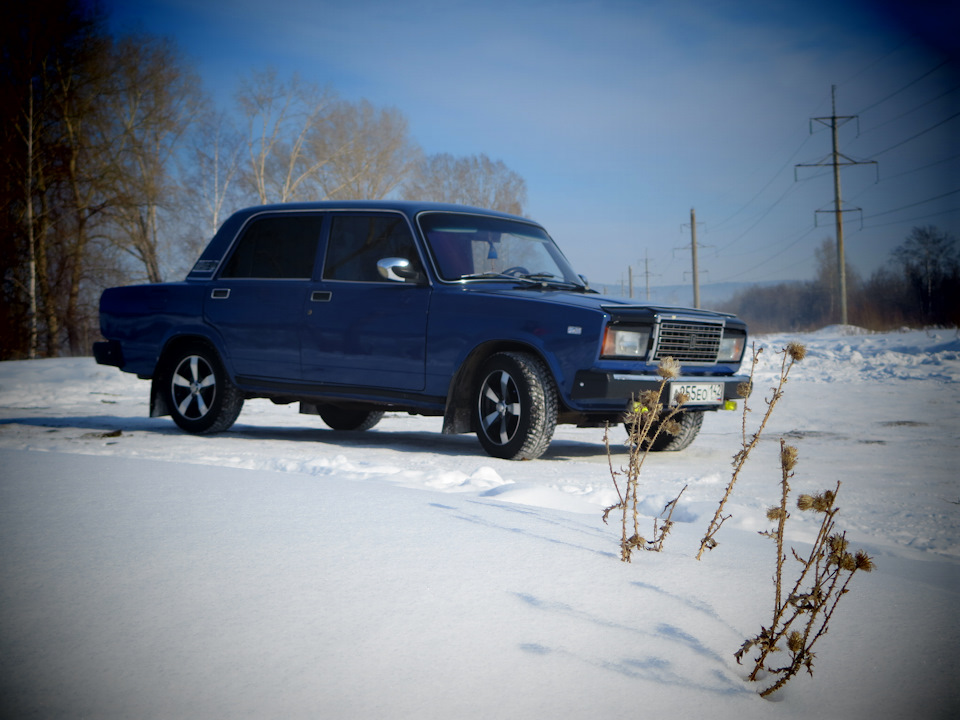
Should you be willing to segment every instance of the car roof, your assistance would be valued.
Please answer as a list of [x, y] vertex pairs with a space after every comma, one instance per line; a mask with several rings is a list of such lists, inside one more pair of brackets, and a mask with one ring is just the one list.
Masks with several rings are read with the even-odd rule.
[[421, 212], [457, 212], [492, 216], [519, 220], [529, 223], [534, 221], [527, 218], [494, 210], [458, 204], [423, 201], [399, 200], [347, 200], [343, 201], [323, 201], [271, 204], [247, 207], [234, 213], [235, 216], [246, 217], [263, 212], [282, 211], [304, 211], [343, 210], [350, 211], [373, 210], [402, 212], [412, 219]]

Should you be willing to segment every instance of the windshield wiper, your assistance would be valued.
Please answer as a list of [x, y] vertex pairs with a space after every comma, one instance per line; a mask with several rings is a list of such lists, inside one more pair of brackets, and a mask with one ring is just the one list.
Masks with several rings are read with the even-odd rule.
[[535, 283], [540, 282], [528, 276], [498, 272], [486, 272], [482, 273], [478, 273], [463, 275], [459, 278], [460, 280], [481, 279], [502, 279], [514, 281], [524, 281], [528, 283]]
[[460, 276], [460, 280], [481, 279], [501, 279], [524, 283], [526, 287], [554, 287], [584, 291], [589, 291], [586, 286], [572, 281], [568, 281], [548, 272], [543, 272], [523, 274], [519, 274], [496, 272], [485, 272]]
[[587, 289], [586, 286], [576, 282], [566, 280], [548, 272], [540, 272], [523, 275], [524, 279], [532, 280], [544, 286], [551, 286], [569, 289], [574, 289], [583, 291]]

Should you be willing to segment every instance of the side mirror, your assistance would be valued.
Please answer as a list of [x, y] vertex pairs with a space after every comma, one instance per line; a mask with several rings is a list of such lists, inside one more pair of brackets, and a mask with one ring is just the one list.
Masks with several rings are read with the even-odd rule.
[[408, 260], [404, 258], [391, 257], [382, 259], [377, 262], [377, 268], [381, 277], [388, 280], [399, 282], [418, 282], [420, 279], [420, 273], [412, 267], [412, 263]]

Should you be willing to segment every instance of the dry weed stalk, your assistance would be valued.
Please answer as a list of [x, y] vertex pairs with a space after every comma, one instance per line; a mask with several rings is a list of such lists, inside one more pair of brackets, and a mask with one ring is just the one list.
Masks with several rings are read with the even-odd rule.
[[[639, 476], [650, 447], [662, 433], [676, 434], [680, 428], [675, 418], [688, 398], [680, 392], [674, 399], [675, 405], [667, 409], [660, 400], [666, 384], [679, 375], [680, 364], [672, 357], [664, 357], [657, 370], [661, 380], [657, 389], [644, 392], [635, 401], [624, 419], [628, 434], [627, 444], [629, 448], [627, 467], [616, 472], [613, 467], [609, 443], [609, 428], [605, 431], [604, 440], [606, 446], [611, 476], [620, 501], [604, 510], [603, 519], [606, 524], [610, 512], [619, 509], [622, 513], [621, 561], [630, 562], [633, 549], [652, 549], [658, 551], [662, 549], [663, 541], [672, 526], [671, 516], [679, 496], [664, 509], [670, 508], [670, 513], [658, 535], [656, 519], [654, 523], [654, 541], [648, 541], [641, 536], [639, 530], [638, 489]], [[626, 481], [623, 493], [617, 481], [617, 476], [625, 476]]]
[[648, 541], [648, 545], [645, 549], [657, 552], [661, 552], [663, 548], [663, 543], [673, 526], [672, 516], [675, 509], [681, 496], [688, 486], [684, 486], [675, 498], [667, 503], [661, 513], [660, 518], [665, 513], [668, 513], [663, 523], [658, 529], [658, 518], [654, 518], [653, 529], [653, 540]]
[[748, 382], [741, 385], [738, 389], [738, 393], [743, 399], [742, 432], [742, 446], [733, 459], [733, 471], [725, 492], [702, 540], [695, 559], [700, 560], [705, 550], [711, 550], [718, 544], [714, 537], [724, 522], [731, 516], [723, 516], [723, 509], [730, 497], [735, 484], [752, 451], [757, 445], [775, 406], [782, 396], [784, 387], [788, 379], [789, 372], [795, 363], [800, 361], [806, 356], [806, 347], [799, 343], [791, 342], [783, 350], [777, 352], [783, 354], [778, 385], [772, 389], [772, 396], [765, 400], [767, 408], [757, 430], [748, 441], [747, 430], [747, 414], [752, 411], [747, 400], [753, 390], [753, 380], [757, 363], [763, 348], [753, 348], [751, 369]]
[[[786, 556], [783, 550], [789, 485], [797, 459], [796, 448], [786, 445], [781, 439], [781, 503], [767, 512], [768, 519], [777, 521], [776, 530], [760, 533], [777, 543], [777, 561], [775, 577], [775, 600], [773, 618], [769, 628], [763, 626], [759, 635], [746, 641], [735, 654], [738, 664], [751, 648], [756, 646], [761, 650], [749, 679], [755, 682], [763, 671], [778, 678], [773, 684], [759, 693], [765, 697], [779, 689], [803, 668], [813, 675], [814, 645], [825, 634], [840, 598], [848, 592], [848, 586], [856, 571], [870, 572], [874, 564], [864, 551], [849, 552], [845, 533], [835, 531], [835, 517], [839, 509], [835, 505], [840, 483], [834, 489], [815, 496], [800, 495], [796, 506], [802, 511], [812, 511], [823, 515], [818, 535], [808, 556], [803, 558], [793, 549], [792, 554], [802, 567], [790, 593], [783, 599], [783, 575]], [[767, 667], [771, 654], [782, 652], [781, 642], [785, 644], [788, 655], [786, 664], [778, 667]]]

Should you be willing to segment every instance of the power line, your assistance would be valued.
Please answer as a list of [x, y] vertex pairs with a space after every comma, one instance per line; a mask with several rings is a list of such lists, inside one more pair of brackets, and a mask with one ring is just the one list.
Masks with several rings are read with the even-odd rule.
[[841, 87], [845, 85], [881, 63], [891, 56], [898, 52], [902, 48], [907, 45], [906, 41], [902, 42], [890, 51], [874, 61], [869, 63], [850, 77], [840, 83]]
[[908, 83], [892, 93], [883, 98], [860, 110], [857, 114], [863, 114], [889, 100], [938, 70], [950, 61], [946, 60], [939, 64]]
[[718, 249], [718, 253], [727, 249], [740, 240], [749, 233], [779, 205], [786, 197], [798, 187], [795, 182], [787, 187], [780, 197], [761, 214], [754, 223], [731, 241]]
[[714, 230], [726, 224], [748, 207], [767, 190], [786, 168], [788, 167], [810, 139], [809, 133], [800, 145], [791, 155], [785, 163], [781, 166], [764, 186], [748, 201], [732, 214], [712, 227]]
[[956, 86], [946, 91], [897, 116], [870, 128], [860, 133], [860, 137], [892, 123], [896, 122], [913, 113], [960, 89], [960, 86]]
[[752, 272], [778, 257], [799, 243], [815, 230], [818, 228], [814, 225], [812, 225], [792, 242], [764, 260], [751, 267], [744, 270], [734, 275], [729, 276], [717, 282], [724, 282], [742, 277], [747, 274]]
[[[960, 153], [949, 157], [934, 161], [925, 165], [888, 176], [883, 177], [877, 182], [880, 183], [902, 177], [931, 168], [960, 158]], [[855, 197], [858, 197], [868, 191], [865, 189]]]
[[896, 225], [901, 225], [944, 215], [960, 213], [960, 207], [950, 209], [902, 219], [889, 221], [884, 223], [871, 223], [864, 226], [865, 229], [870, 229], [888, 227]]
[[908, 143], [960, 116], [960, 112], [957, 112], [932, 126], [882, 151], [875, 153], [875, 155], [879, 156]]
[[946, 197], [960, 193], [960, 189], [956, 189], [931, 198], [906, 205], [895, 209], [889, 210], [871, 215], [864, 218], [865, 220], [879, 217], [895, 213], [907, 209], [945, 198]]

